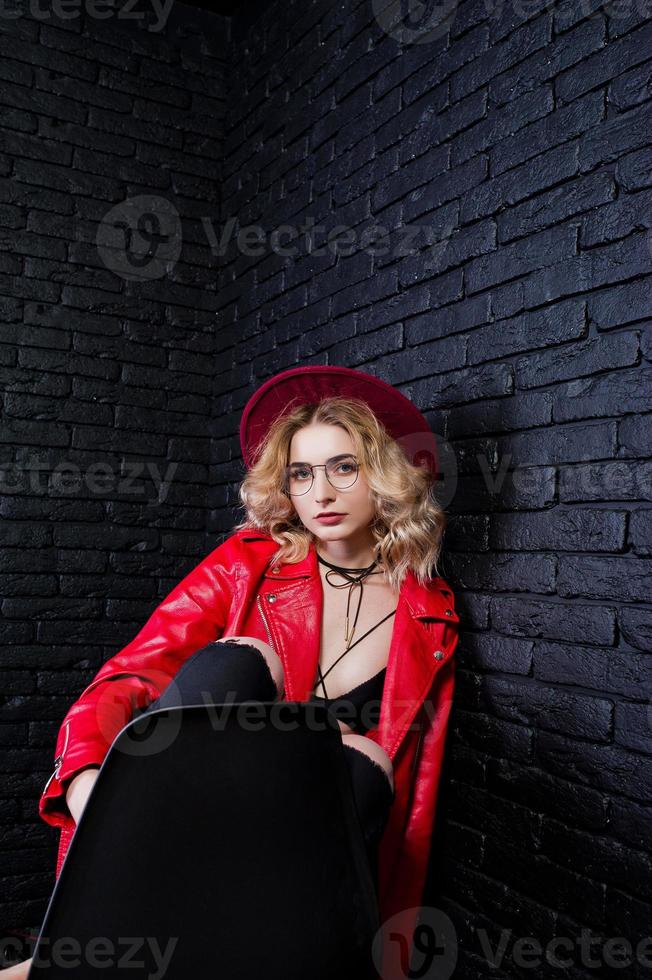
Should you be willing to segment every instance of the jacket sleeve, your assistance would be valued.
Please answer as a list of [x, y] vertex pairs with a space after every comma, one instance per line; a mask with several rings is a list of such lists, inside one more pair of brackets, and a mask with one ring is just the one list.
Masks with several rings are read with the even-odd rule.
[[[399, 930], [408, 942], [412, 942], [421, 906], [429, 862], [433, 829], [440, 781], [440, 775], [454, 690], [455, 660], [451, 658], [437, 675], [434, 693], [425, 705], [432, 717], [425, 732], [414, 775], [414, 793], [406, 820], [404, 832], [395, 859], [393, 875], [394, 883], [390, 893], [390, 900], [383, 910], [382, 917], [384, 922], [397, 913], [401, 913]], [[388, 956], [396, 964], [401, 954], [400, 944], [386, 950]], [[391, 977], [395, 975], [384, 960], [383, 976]], [[399, 976], [408, 974], [395, 973]]]
[[[67, 843], [75, 826], [64, 796], [71, 781], [82, 770], [91, 766], [100, 767], [115, 737], [130, 720], [137, 708], [145, 707], [161, 694], [184, 662], [191, 654], [222, 635], [226, 623], [237, 572], [237, 540], [232, 536], [216, 548], [179, 583], [158, 606], [133, 640], [104, 664], [65, 715], [56, 741], [54, 769], [43, 790], [39, 803], [39, 815], [49, 824], [60, 827]], [[57, 875], [60, 869], [64, 847], [60, 846]]]
[[[414, 758], [408, 799], [397, 815], [397, 819], [403, 828], [395, 848], [381, 903], [381, 923], [386, 923], [395, 915], [400, 915], [390, 930], [383, 927], [382, 977], [407, 976], [413, 950], [414, 932], [418, 922], [429, 863], [433, 830], [441, 779], [441, 772], [455, 687], [455, 652], [459, 635], [458, 622], [445, 625], [442, 644], [448, 658], [434, 678], [432, 687], [422, 707], [424, 716], [422, 740]], [[449, 601], [452, 606], [452, 593], [449, 588]]]

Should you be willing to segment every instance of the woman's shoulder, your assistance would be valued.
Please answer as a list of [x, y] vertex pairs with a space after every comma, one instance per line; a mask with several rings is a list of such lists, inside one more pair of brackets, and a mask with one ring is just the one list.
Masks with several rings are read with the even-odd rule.
[[277, 544], [269, 533], [255, 528], [243, 528], [237, 527], [226, 535], [218, 548], [233, 547], [239, 547], [254, 544], [257, 542]]
[[277, 549], [278, 545], [270, 535], [264, 532], [253, 529], [244, 529], [236, 528], [231, 533], [227, 534], [221, 542], [206, 555], [197, 567], [197, 571], [203, 567], [212, 568], [219, 566], [225, 566], [232, 567], [234, 562], [254, 562], [259, 555], [262, 560], [268, 559], [269, 555]]
[[275, 543], [273, 537], [266, 531], [254, 528], [237, 528], [232, 533], [232, 537], [237, 537], [245, 543], [258, 541], [273, 542]]
[[454, 592], [447, 580], [440, 576], [431, 576], [421, 583], [414, 574], [407, 574], [402, 587], [405, 591], [406, 598], [414, 608], [419, 607], [424, 615], [445, 615], [448, 619], [452, 616], [456, 619]]

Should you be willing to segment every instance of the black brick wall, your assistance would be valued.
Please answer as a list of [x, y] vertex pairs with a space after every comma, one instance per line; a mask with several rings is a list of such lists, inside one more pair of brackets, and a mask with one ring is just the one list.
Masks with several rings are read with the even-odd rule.
[[[222, 219], [263, 228], [269, 245], [259, 257], [231, 249], [222, 270], [222, 344], [232, 346], [234, 363], [221, 377], [234, 416], [224, 422], [229, 432], [252, 389], [271, 373], [299, 362], [344, 364], [379, 374], [415, 400], [444, 439], [449, 495], [446, 568], [463, 616], [456, 701], [426, 900], [450, 916], [459, 941], [456, 977], [644, 976], [640, 965], [609, 971], [600, 942], [592, 948], [599, 966], [589, 970], [578, 946], [582, 928], [601, 938], [625, 936], [634, 944], [649, 933], [652, 899], [650, 722], [652, 611], [650, 607], [650, 365], [652, 177], [652, 21], [630, 7], [580, 3], [478, 3], [457, 4], [449, 31], [424, 43], [399, 43], [379, 26], [372, 3], [275, 5], [235, 47], [227, 119]], [[532, 935], [544, 948], [554, 934], [575, 942], [573, 968], [519, 966], [514, 941]], [[314, 240], [321, 247], [337, 225], [353, 229], [348, 254], [311, 254], [301, 230], [309, 220], [325, 228]], [[268, 236], [285, 224], [294, 227], [296, 253], [288, 258], [275, 251]], [[389, 248], [375, 256], [364, 246], [363, 229], [388, 228]], [[505, 959], [492, 971], [481, 946], [483, 929], [494, 950], [507, 929]], [[401, 232], [408, 225], [416, 234], [409, 247]]]
[[[214, 257], [207, 245], [200, 217], [218, 214], [230, 21], [197, 13], [177, 3], [164, 30], [150, 31], [147, 23], [121, 19], [0, 17], [0, 435], [2, 562], [0, 570], [1, 695], [0, 718], [0, 920], [3, 937], [19, 931], [37, 932], [53, 887], [57, 833], [38, 818], [37, 800], [52, 768], [54, 744], [63, 715], [103, 662], [132, 638], [160, 600], [217, 542], [210, 518], [211, 442], [220, 333], [214, 329], [218, 295]], [[95, 244], [99, 225], [111, 207], [140, 195], [157, 195], [173, 203], [183, 228], [183, 254], [164, 277], [134, 282], [107, 268]]]
[[[603, 943], [591, 947], [599, 966], [590, 969], [579, 947], [581, 932], [637, 942], [649, 932], [651, 906], [650, 611], [651, 386], [652, 22], [643, 3], [475, 1], [446, 5], [450, 19], [410, 38], [375, 15], [382, 3], [274, 3], [229, 22], [199, 17], [191, 24], [180, 4], [163, 34], [131, 30], [125, 25], [40, 25], [26, 20], [0, 36], [3, 116], [0, 284], [3, 389], [1, 462], [20, 475], [29, 462], [157, 466], [179, 463], [163, 504], [139, 473], [140, 497], [113, 486], [105, 495], [22, 489], [0, 495], [5, 535], [2, 576], [4, 797], [0, 802], [6, 926], [39, 921], [53, 883], [53, 835], [36, 817], [35, 802], [50, 769], [53, 740], [62, 715], [100, 664], [132, 637], [157, 602], [231, 524], [241, 466], [236, 428], [246, 399], [265, 377], [295, 363], [343, 363], [381, 376], [413, 398], [440, 434], [447, 475], [442, 491], [449, 514], [445, 568], [463, 618], [457, 690], [426, 901], [449, 916], [459, 944], [456, 978], [647, 976], [640, 964], [609, 971]], [[117, 201], [151, 193], [172, 201], [183, 222], [182, 254], [159, 279], [134, 284], [106, 268], [94, 245], [97, 223]], [[513, 941], [530, 936], [544, 948], [554, 934], [572, 942], [569, 968], [520, 966]], [[261, 230], [216, 257], [207, 245], [205, 216], [218, 234], [234, 218], [233, 236], [253, 225]], [[502, 937], [508, 946], [498, 970], [488, 968], [487, 949]], [[349, 232], [339, 247], [323, 247], [337, 225]], [[310, 248], [305, 228], [321, 225]]]

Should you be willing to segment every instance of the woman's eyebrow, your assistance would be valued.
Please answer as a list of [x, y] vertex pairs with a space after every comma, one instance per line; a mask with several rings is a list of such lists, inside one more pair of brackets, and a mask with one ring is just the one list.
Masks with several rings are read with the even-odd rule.
[[[343, 458], [347, 458], [354, 455], [351, 453], [344, 453], [332, 457], [327, 460], [326, 465], [330, 462], [336, 461]], [[321, 465], [319, 464], [311, 464], [306, 461], [293, 461], [288, 465]]]

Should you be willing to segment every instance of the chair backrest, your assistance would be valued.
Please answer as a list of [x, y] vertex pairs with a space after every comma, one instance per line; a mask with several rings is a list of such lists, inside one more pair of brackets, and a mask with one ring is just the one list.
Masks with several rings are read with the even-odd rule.
[[211, 975], [230, 980], [365, 980], [377, 977], [370, 950], [379, 927], [378, 906], [339, 732], [325, 706], [312, 702], [244, 702], [237, 704], [189, 706], [155, 710], [129, 722], [113, 742], [77, 827], [41, 927], [29, 978], [145, 977], [178, 980]]

